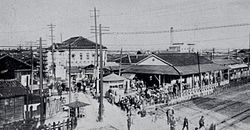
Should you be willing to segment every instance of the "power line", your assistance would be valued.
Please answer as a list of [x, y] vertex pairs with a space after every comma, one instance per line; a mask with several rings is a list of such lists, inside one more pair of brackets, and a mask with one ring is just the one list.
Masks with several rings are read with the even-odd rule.
[[45, 29], [47, 28], [43, 27], [41, 28], [29, 30], [25, 30], [11, 31], [1, 31], [0, 33], [16, 33], [29, 32], [33, 32], [40, 31]]
[[[183, 29], [178, 29], [172, 31], [174, 32], [185, 32], [189, 31], [202, 30], [207, 30], [214, 29], [225, 28], [236, 27], [249, 26], [250, 24], [250, 23], [242, 23], [240, 24], [223, 25], [216, 26], [200, 27], [195, 28]], [[113, 34], [118, 35], [124, 35], [139, 34], [151, 34], [166, 33], [170, 33], [170, 30], [161, 30], [159, 31], [146, 31], [130, 32], [115, 32], [105, 33], [111, 35]]]
[[[192, 41], [186, 41], [187, 43], [190, 42], [195, 42], [197, 43], [206, 42], [219, 41], [230, 40], [244, 38], [245, 38], [248, 36], [246, 35], [247, 36], [235, 37], [220, 38], [216, 39], [207, 39]], [[161, 46], [165, 44], [166, 43], [159, 43], [155, 44], [149, 43], [141, 43], [143, 44], [133, 43], [135, 44], [122, 45], [122, 46], [127, 47], [125, 46], [129, 47], [132, 46], [130, 47], [134, 46], [132, 47], [137, 46]], [[116, 47], [117, 46], [121, 46], [121, 45], [113, 44], [109, 45], [106, 46], [111, 46], [112, 48], [112, 46]]]

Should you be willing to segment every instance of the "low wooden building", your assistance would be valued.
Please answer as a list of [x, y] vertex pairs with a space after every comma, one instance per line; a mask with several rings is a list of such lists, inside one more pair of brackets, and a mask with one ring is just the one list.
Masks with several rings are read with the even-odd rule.
[[3, 124], [5, 124], [24, 119], [24, 110], [25, 96], [27, 93], [28, 92], [26, 87], [24, 87], [21, 83], [14, 79], [7, 79], [5, 80], [0, 80], [0, 130], [3, 126]]
[[216, 64], [202, 56], [198, 55], [194, 53], [160, 53], [158, 54], [152, 54], [136, 63], [136, 65], [133, 65], [123, 71], [122, 73], [136, 74], [137, 79], [142, 80], [147, 88], [155, 89], [156, 88], [163, 88], [167, 90], [171, 94], [180, 97], [184, 100], [188, 99], [194, 96], [198, 96], [205, 95], [212, 93], [216, 87], [225, 85], [229, 83], [229, 67], [224, 66], [222, 65]]

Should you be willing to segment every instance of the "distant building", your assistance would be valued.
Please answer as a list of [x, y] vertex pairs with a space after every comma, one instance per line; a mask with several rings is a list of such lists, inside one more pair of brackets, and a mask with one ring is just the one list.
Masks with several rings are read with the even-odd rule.
[[[63, 79], [66, 79], [67, 75], [68, 72], [66, 72], [69, 65], [69, 43], [71, 46], [71, 65], [75, 70], [75, 68], [79, 68], [79, 69], [90, 65], [94, 65], [96, 60], [95, 58], [96, 48], [96, 44], [99, 49], [100, 45], [94, 42], [82, 37], [83, 36], [77, 36], [79, 37], [74, 37], [70, 38], [64, 42], [55, 44], [54, 54], [55, 72], [56, 77]], [[48, 69], [51, 76], [52, 74], [52, 45], [48, 50], [48, 54], [47, 52], [48, 58]], [[107, 47], [103, 46], [102, 45], [103, 51], [103, 64], [105, 65], [107, 61]], [[100, 61], [100, 54], [98, 57], [99, 61]]]
[[0, 66], [1, 64], [0, 71], [0, 79], [17, 79], [22, 85], [26, 86], [30, 86], [31, 82], [31, 77], [30, 79], [31, 73], [31, 66], [28, 64], [18, 59], [11, 57], [13, 56], [6, 55], [2, 55], [4, 56], [0, 56]]
[[192, 53], [196, 50], [194, 50], [194, 45], [196, 44], [191, 44], [177, 43], [173, 43], [169, 48], [169, 50], [167, 51], [173, 52], [188, 53]]
[[27, 93], [28, 92], [26, 87], [24, 87], [21, 83], [14, 79], [6, 79], [4, 80], [0, 80], [0, 121], [0, 129], [3, 128], [3, 125], [9, 123], [21, 120], [25, 119], [24, 118], [24, 107], [25, 99], [24, 97]]

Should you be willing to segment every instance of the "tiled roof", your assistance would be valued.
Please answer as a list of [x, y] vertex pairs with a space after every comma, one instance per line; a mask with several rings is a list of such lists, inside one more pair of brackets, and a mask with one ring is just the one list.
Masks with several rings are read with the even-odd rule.
[[26, 87], [24, 87], [21, 83], [16, 80], [12, 79], [8, 80], [0, 80], [0, 98], [5, 98], [9, 97], [18, 96], [26, 95], [28, 91], [27, 91]]
[[[92, 41], [88, 40], [88, 39], [81, 36], [76, 36], [78, 37], [72, 37], [65, 41], [61, 43], [58, 43], [55, 45], [55, 49], [67, 49], [69, 48], [69, 44], [71, 44], [71, 49], [95, 49], [96, 47], [96, 43]], [[102, 47], [103, 49], [107, 49], [107, 47], [103, 46]], [[97, 47], [100, 48], [100, 46], [101, 45], [97, 44]], [[51, 49], [51, 47], [47, 48], [50, 49]]]
[[[193, 65], [198, 64], [198, 58], [196, 53], [160, 53], [158, 54], [154, 54], [159, 57], [165, 61], [175, 66], [182, 66]], [[213, 63], [213, 62], [202, 56], [199, 56], [199, 63], [202, 64], [208, 64]]]

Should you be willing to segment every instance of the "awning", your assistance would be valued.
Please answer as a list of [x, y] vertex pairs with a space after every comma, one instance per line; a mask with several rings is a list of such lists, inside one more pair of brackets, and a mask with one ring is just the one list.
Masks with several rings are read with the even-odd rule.
[[[174, 66], [164, 65], [134, 65], [128, 68], [121, 72], [125, 73], [140, 74], [152, 74], [169, 75], [186, 75], [195, 74], [199, 73], [199, 69], [197, 63], [196, 65], [178, 66], [172, 67]], [[221, 70], [225, 70], [230, 68], [228, 67], [212, 63], [210, 64], [200, 64], [200, 71], [201, 73], [206, 72], [216, 71]]]
[[248, 68], [248, 65], [246, 64], [236, 64], [232, 65], [230, 65], [228, 66], [232, 69], [244, 68]]
[[[229, 69], [229, 67], [216, 64], [212, 63], [213, 64], [200, 64], [200, 71], [201, 73], [206, 72], [216, 71], [220, 70], [224, 70]], [[179, 71], [180, 69], [181, 75], [186, 75], [195, 74], [199, 73], [199, 69], [198, 65], [189, 65], [187, 66], [176, 66], [176, 67]]]
[[78, 101], [74, 101], [76, 102], [71, 102], [71, 103], [64, 105], [70, 107], [71, 108], [75, 108], [84, 107], [90, 105], [90, 104]]
[[109, 82], [122, 81], [126, 80], [126, 78], [120, 76], [113, 73], [109, 75], [104, 77], [103, 80], [105, 82]]
[[179, 75], [178, 71], [175, 68], [168, 65], [135, 65], [131, 66], [123, 71], [121, 72], [126, 73], [141, 74], [154, 74], [169, 75]]

